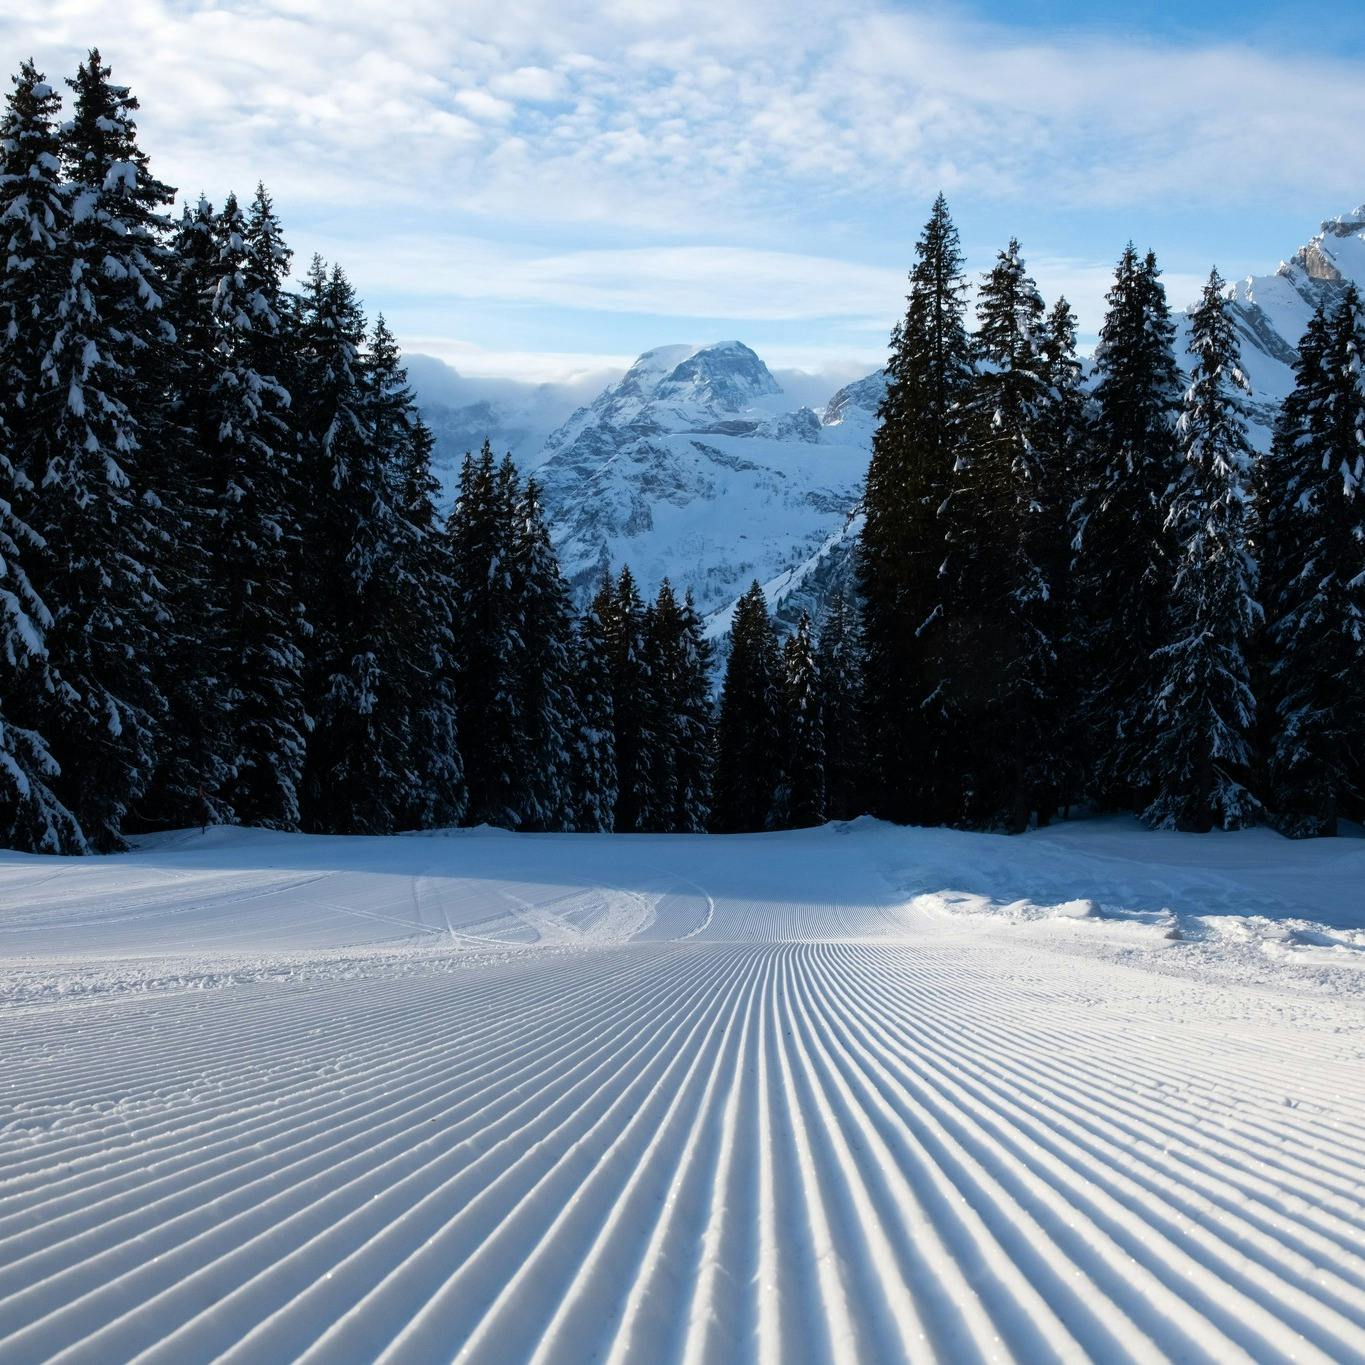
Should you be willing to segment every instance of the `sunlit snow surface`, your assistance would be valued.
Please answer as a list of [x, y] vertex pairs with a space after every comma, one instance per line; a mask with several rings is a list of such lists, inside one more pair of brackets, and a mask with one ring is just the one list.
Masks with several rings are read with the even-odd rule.
[[1288, 843], [1263, 830], [1232, 836], [1152, 835], [1123, 822], [1085, 822], [1015, 839], [900, 829], [864, 822], [807, 833], [743, 837], [513, 836], [490, 831], [366, 840], [221, 830], [162, 836], [130, 856], [82, 860], [0, 857], [0, 1361], [333, 1361], [1090, 1359], [1365, 1360], [1365, 839]]

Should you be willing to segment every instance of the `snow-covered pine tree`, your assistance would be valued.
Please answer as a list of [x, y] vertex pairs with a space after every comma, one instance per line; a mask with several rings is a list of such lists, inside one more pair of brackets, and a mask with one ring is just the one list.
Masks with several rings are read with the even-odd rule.
[[1174, 425], [1182, 391], [1173, 351], [1174, 329], [1153, 255], [1140, 259], [1130, 243], [1119, 261], [1095, 358], [1094, 419], [1078, 474], [1074, 579], [1085, 630], [1083, 672], [1087, 682], [1088, 792], [1102, 807], [1141, 810], [1150, 800], [1154, 775], [1144, 765], [1151, 748], [1150, 705], [1161, 683], [1153, 653], [1164, 641], [1172, 568], [1168, 533], [1164, 523], [1164, 497], [1182, 469]]
[[395, 338], [382, 315], [375, 322], [363, 362], [362, 423], [378, 456], [390, 516], [385, 539], [374, 548], [374, 580], [391, 605], [392, 618], [383, 626], [381, 664], [385, 673], [386, 731], [393, 752], [388, 764], [395, 776], [392, 815], [397, 828], [425, 828], [456, 823], [464, 809], [463, 769], [458, 747], [454, 674], [454, 631], [448, 546], [437, 525], [436, 498], [439, 487], [431, 469], [432, 435], [420, 420]]
[[464, 818], [468, 824], [488, 823], [514, 829], [522, 816], [521, 790], [524, 776], [523, 729], [516, 676], [521, 624], [516, 620], [512, 572], [516, 489], [500, 474], [487, 439], [477, 458], [467, 454], [461, 468], [458, 496], [447, 525], [456, 654], [456, 680], [467, 803]]
[[42, 695], [51, 688], [44, 637], [52, 618], [29, 580], [23, 561], [42, 548], [41, 543], [16, 512], [16, 469], [8, 453], [8, 433], [0, 423], [0, 847], [36, 852], [77, 853], [86, 851], [85, 838], [75, 817], [52, 789], [60, 773], [45, 738], [18, 718], [32, 708], [24, 705], [23, 698]]
[[645, 727], [651, 737], [648, 787], [651, 795], [649, 830], [665, 832], [669, 830], [677, 795], [677, 777], [675, 741], [675, 675], [680, 643], [680, 620], [677, 600], [670, 583], [665, 579], [655, 600], [646, 607], [642, 635], [643, 654], [647, 662], [646, 718]]
[[45, 737], [31, 723], [52, 712], [43, 704], [52, 691], [45, 637], [52, 618], [29, 578], [29, 564], [37, 566], [46, 547], [25, 519], [35, 491], [21, 454], [30, 446], [44, 336], [62, 288], [58, 247], [67, 226], [66, 202], [61, 190], [57, 132], [58, 95], [29, 61], [14, 79], [0, 128], [0, 846], [36, 852], [79, 853], [87, 847], [77, 819], [52, 789], [60, 774]]
[[793, 632], [787, 636], [782, 648], [783, 718], [782, 796], [777, 822], [786, 828], [805, 828], [823, 824], [827, 817], [825, 753], [822, 700], [809, 616], [803, 611]]
[[[255, 329], [253, 336], [253, 353], [258, 363], [269, 353], [283, 350], [287, 340], [282, 330], [283, 314], [287, 306], [284, 284], [288, 278], [293, 252], [287, 245], [282, 226], [265, 186], [258, 182], [246, 220], [245, 235], [246, 257], [244, 265], [245, 287], [260, 313], [274, 315], [265, 326]], [[277, 364], [265, 372], [282, 372], [283, 367]]]
[[[280, 514], [292, 525], [294, 577], [300, 576], [298, 527], [306, 520], [306, 493], [301, 484], [297, 405], [293, 398], [299, 386], [295, 360], [308, 352], [302, 332], [301, 298], [287, 289], [293, 253], [287, 244], [282, 225], [264, 185], [258, 184], [245, 221], [243, 274], [246, 297], [251, 301], [255, 324], [243, 338], [244, 352], [254, 371], [279, 383], [291, 396], [290, 408], [278, 414], [283, 425], [280, 447], [286, 458], [282, 468], [286, 478], [284, 492], [290, 506]], [[302, 628], [302, 601], [297, 608]]]
[[[276, 411], [280, 426], [270, 481], [274, 484], [280, 542], [275, 605], [280, 612], [285, 638], [292, 642], [304, 667], [300, 679], [306, 679], [307, 647], [313, 631], [307, 613], [309, 575], [304, 559], [313, 497], [303, 478], [306, 470], [300, 426], [300, 404], [294, 397], [300, 390], [300, 359], [307, 355], [301, 296], [287, 289], [293, 255], [265, 187], [258, 183], [246, 220], [244, 281], [255, 315], [252, 329], [242, 338], [243, 358], [258, 374], [275, 380], [291, 397], [287, 408]], [[305, 738], [312, 721], [307, 712], [307, 682], [302, 686], [299, 717]]]
[[1365, 341], [1365, 319], [1357, 292], [1348, 287], [1334, 315], [1317, 312], [1304, 335], [1295, 369], [1296, 387], [1284, 404], [1262, 486], [1261, 539], [1265, 583], [1270, 710], [1267, 801], [1277, 826], [1293, 838], [1336, 834], [1340, 815], [1358, 813], [1363, 796], [1361, 718], [1365, 711], [1365, 479], [1361, 446], [1365, 433], [1365, 397], [1360, 378]]
[[165, 315], [175, 331], [175, 345], [167, 349], [164, 362], [166, 404], [157, 439], [161, 453], [158, 494], [172, 514], [164, 531], [168, 540], [157, 571], [167, 596], [168, 618], [157, 634], [155, 676], [167, 706], [160, 728], [159, 762], [138, 809], [139, 821], [152, 826], [233, 820], [230, 792], [234, 763], [224, 676], [228, 645], [222, 622], [223, 596], [228, 589], [214, 557], [214, 533], [223, 510], [218, 426], [210, 394], [217, 376], [218, 321], [213, 308], [220, 272], [216, 214], [202, 194], [193, 208], [186, 203], [165, 261]]
[[675, 727], [677, 788], [670, 826], [675, 832], [695, 833], [707, 830], [711, 808], [714, 761], [714, 709], [711, 680], [713, 652], [690, 588], [684, 595], [680, 608], [680, 656], [675, 677]]
[[970, 824], [1021, 831], [1045, 799], [1043, 788], [1051, 739], [1046, 727], [1055, 670], [1054, 630], [1044, 559], [1062, 532], [1058, 525], [1045, 523], [1042, 429], [1049, 398], [1042, 350], [1044, 305], [1020, 255], [1019, 243], [1012, 240], [982, 281], [978, 294], [977, 369], [964, 405], [964, 433], [943, 513], [947, 534], [940, 682], [951, 722], [945, 752], [961, 785], [961, 808], [952, 814]]
[[609, 640], [602, 614], [603, 593], [611, 593], [611, 585], [605, 582], [597, 597], [578, 622], [576, 641], [575, 699], [580, 722], [571, 736], [571, 762], [573, 801], [572, 829], [585, 832], [609, 832], [613, 829], [617, 788]]
[[22, 513], [34, 492], [26, 483], [26, 454], [33, 441], [31, 430], [41, 389], [41, 365], [51, 341], [58, 305], [67, 285], [65, 243], [70, 233], [70, 207], [62, 176], [59, 134], [60, 96], [31, 62], [24, 62], [12, 82], [0, 128], [0, 330], [0, 398], [15, 464], [16, 492], [25, 495], [13, 508]]
[[650, 730], [652, 682], [645, 640], [646, 611], [631, 573], [626, 565], [613, 585], [604, 584], [595, 604], [606, 631], [612, 702], [614, 749], [617, 783], [614, 825], [616, 832], [639, 832], [653, 827], [657, 812], [653, 786], [655, 737]]
[[61, 130], [61, 153], [72, 197], [70, 229], [34, 250], [56, 252], [62, 286], [42, 333], [38, 386], [25, 421], [23, 469], [38, 490], [30, 523], [48, 547], [30, 572], [33, 584], [53, 615], [46, 639], [53, 686], [30, 700], [37, 714], [25, 726], [45, 736], [61, 772], [52, 789], [77, 818], [91, 845], [102, 852], [122, 847], [123, 821], [146, 788], [156, 760], [156, 730], [164, 704], [152, 672], [155, 640], [169, 616], [160, 571], [176, 509], [165, 506], [159, 484], [165, 353], [174, 333], [162, 315], [162, 208], [171, 192], [151, 176], [131, 117], [138, 104], [125, 88], [113, 85], [98, 53], [93, 51], [70, 83], [76, 95], [73, 117]]
[[209, 550], [216, 620], [214, 624], [229, 770], [224, 796], [238, 821], [280, 829], [298, 829], [307, 732], [295, 567], [298, 528], [293, 519], [295, 462], [289, 416], [290, 396], [275, 376], [257, 367], [272, 351], [262, 340], [278, 332], [279, 316], [267, 293], [269, 283], [256, 268], [245, 219], [233, 195], [213, 224], [214, 274], [207, 301], [213, 329], [206, 357], [204, 443], [208, 454]]
[[408, 434], [398, 447], [397, 508], [408, 530], [401, 547], [411, 559], [403, 574], [410, 588], [406, 609], [423, 620], [414, 623], [402, 641], [410, 709], [408, 769], [413, 777], [410, 799], [398, 814], [402, 828], [434, 828], [457, 824], [464, 814], [466, 797], [459, 731], [455, 672], [457, 623], [453, 616], [452, 583], [448, 544], [440, 529], [436, 501], [440, 488], [432, 470], [433, 434], [412, 407]]
[[387, 450], [375, 438], [376, 387], [361, 353], [365, 337], [365, 319], [347, 278], [338, 266], [325, 275], [315, 266], [305, 298], [304, 333], [310, 343], [303, 370], [307, 399], [302, 408], [302, 432], [316, 509], [307, 529], [312, 634], [309, 679], [313, 725], [306, 750], [303, 827], [341, 833], [381, 833], [393, 830], [411, 794], [409, 712], [394, 672], [395, 631], [401, 629], [404, 586], [396, 552], [401, 530]]
[[782, 677], [780, 651], [761, 585], [755, 581], [736, 603], [717, 718], [716, 741], [717, 751], [711, 827], [721, 833], [763, 830], [772, 827], [778, 790], [782, 780]]
[[1247, 438], [1244, 394], [1249, 392], [1223, 282], [1214, 270], [1191, 316], [1190, 350], [1195, 361], [1177, 430], [1184, 463], [1166, 499], [1166, 525], [1175, 559], [1171, 601], [1166, 617], [1169, 638], [1154, 654], [1160, 680], [1153, 698], [1152, 749], [1146, 764], [1156, 790], [1142, 816], [1154, 827], [1197, 830], [1242, 828], [1258, 816], [1261, 806], [1249, 789], [1255, 709], [1248, 655], [1260, 611], [1256, 598], [1256, 575], [1246, 537], [1252, 458]]
[[1337, 467], [1341, 482], [1342, 508], [1349, 538], [1345, 574], [1351, 595], [1346, 632], [1355, 649], [1356, 664], [1350, 675], [1353, 686], [1348, 706], [1357, 719], [1348, 741], [1349, 770], [1342, 800], [1343, 813], [1357, 822], [1365, 822], [1365, 677], [1365, 303], [1354, 284], [1345, 291], [1336, 318], [1330, 358], [1342, 384], [1342, 397], [1334, 412], [1332, 447], [1341, 453]]
[[1056, 663], [1046, 704], [1045, 733], [1051, 736], [1044, 769], [1039, 772], [1039, 824], [1047, 823], [1058, 809], [1065, 810], [1079, 800], [1085, 775], [1084, 733], [1080, 715], [1082, 696], [1079, 674], [1084, 655], [1072, 574], [1072, 543], [1077, 470], [1083, 461], [1088, 419], [1082, 364], [1076, 351], [1076, 318], [1064, 296], [1051, 308], [1042, 334], [1042, 356], [1047, 395], [1038, 434], [1040, 524], [1045, 533], [1035, 552], [1049, 587], [1049, 603]]
[[[1325, 787], [1318, 787], [1317, 763], [1303, 768], [1304, 786], [1296, 793], [1281, 782], [1288, 772], [1285, 761], [1290, 755], [1276, 756], [1279, 739], [1286, 729], [1281, 719], [1281, 705], [1304, 660], [1296, 658], [1290, 673], [1282, 656], [1295, 633], [1285, 634], [1285, 625], [1308, 584], [1295, 585], [1306, 561], [1313, 559], [1315, 536], [1308, 514], [1312, 502], [1302, 498], [1306, 473], [1311, 483], [1313, 438], [1307, 422], [1326, 383], [1325, 354], [1329, 330], [1325, 300], [1320, 300], [1299, 341], [1294, 364], [1295, 385], [1280, 405], [1270, 449], [1255, 465], [1252, 535], [1264, 615], [1253, 658], [1253, 691], [1258, 701], [1259, 782], [1269, 821], [1287, 835], [1312, 836], [1325, 832], [1325, 824], [1335, 830], [1338, 782], [1329, 780]], [[1336, 754], [1345, 752], [1339, 741], [1331, 746]], [[1305, 715], [1319, 714], [1316, 704]]]
[[858, 572], [864, 619], [869, 794], [876, 813], [898, 820], [939, 820], [950, 800], [950, 783], [942, 762], [942, 693], [937, 676], [942, 578], [946, 547], [940, 513], [957, 456], [961, 408], [971, 375], [971, 354], [963, 322], [966, 286], [957, 232], [941, 194], [916, 248], [906, 314], [892, 334], [887, 393], [880, 410], [864, 501], [866, 520], [859, 542]]
[[666, 579], [646, 616], [645, 648], [649, 669], [649, 731], [652, 737], [652, 791], [655, 811], [654, 828], [672, 832], [699, 832], [706, 828], [710, 803], [711, 749], [710, 648], [690, 594], [680, 603], [671, 585]]
[[828, 602], [821, 622], [815, 656], [824, 730], [826, 802], [827, 815], [830, 820], [851, 820], [866, 810], [864, 796], [865, 753], [862, 708], [863, 690], [858, 622], [855, 610], [842, 594], [835, 594]]
[[573, 823], [575, 806], [572, 775], [573, 735], [580, 725], [575, 694], [575, 648], [573, 611], [567, 587], [554, 555], [536, 481], [528, 478], [517, 504], [513, 556], [513, 581], [518, 600], [517, 617], [520, 622], [517, 677], [526, 758], [523, 827], [535, 830], [563, 830]]

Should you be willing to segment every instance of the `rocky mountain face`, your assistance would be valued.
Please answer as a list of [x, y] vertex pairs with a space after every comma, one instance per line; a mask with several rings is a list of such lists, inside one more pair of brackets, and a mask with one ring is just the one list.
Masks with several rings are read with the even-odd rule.
[[722, 624], [735, 597], [755, 578], [766, 584], [812, 563], [825, 545], [844, 531], [860, 494], [880, 392], [878, 375], [841, 390], [823, 411], [791, 406], [767, 366], [749, 347], [732, 340], [703, 347], [665, 346], [643, 354], [619, 382], [608, 387], [548, 438], [538, 472], [563, 569], [580, 599], [590, 596], [604, 571], [629, 563], [645, 591], [653, 591], [664, 577], [693, 590], [700, 610]]

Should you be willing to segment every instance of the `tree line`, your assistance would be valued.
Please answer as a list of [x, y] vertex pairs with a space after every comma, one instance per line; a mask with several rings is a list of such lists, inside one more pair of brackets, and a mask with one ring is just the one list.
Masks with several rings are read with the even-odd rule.
[[1257, 459], [1247, 441], [1246, 381], [1227, 290], [1215, 270], [1189, 316], [1190, 372], [1183, 377], [1174, 352], [1175, 331], [1154, 256], [1126, 248], [1118, 264], [1088, 385], [1075, 351], [1075, 321], [1064, 299], [1047, 311], [1013, 241], [978, 286], [975, 332], [966, 328], [966, 285], [957, 235], [941, 195], [917, 245], [906, 311], [893, 336], [887, 390], [869, 472], [860, 550], [868, 807], [893, 820], [1018, 830], [1070, 806], [1137, 812], [1151, 826], [1197, 830], [1236, 828], [1266, 818], [1291, 836], [1335, 834], [1339, 817], [1365, 817], [1365, 310], [1353, 286], [1323, 298], [1303, 340], [1269, 455]]
[[136, 138], [136, 100], [93, 51], [70, 81], [71, 110], [30, 62], [14, 77], [0, 132], [0, 844], [45, 852], [114, 851], [135, 831], [210, 821], [348, 834], [487, 822], [521, 830], [737, 831], [806, 826], [870, 811], [894, 820], [1016, 830], [1076, 805], [1139, 811], [1151, 824], [1201, 829], [1270, 817], [1289, 834], [1330, 833], [1365, 800], [1362, 460], [1365, 311], [1352, 291], [1313, 318], [1269, 458], [1251, 456], [1234, 326], [1216, 273], [1191, 317], [1193, 374], [1183, 381], [1156, 261], [1128, 249], [1120, 260], [1089, 384], [1076, 353], [1075, 322], [1064, 299], [1047, 311], [1013, 242], [981, 282], [971, 331], [958, 238], [941, 197], [917, 246], [905, 317], [895, 330], [857, 549], [858, 591], [780, 638], [757, 582], [736, 603], [718, 698], [712, 646], [691, 598], [666, 582], [648, 604], [624, 568], [578, 613], [558, 567], [536, 484], [488, 446], [464, 460], [451, 513], [440, 515], [431, 444], [385, 319], [369, 324], [344, 271], [314, 258], [300, 286], [269, 194], [187, 206], [177, 219]]
[[13, 80], [0, 135], [0, 845], [60, 853], [118, 850], [131, 832], [203, 821], [341, 833], [368, 833], [486, 821], [520, 829], [705, 829], [710, 815], [710, 650], [692, 602], [665, 585], [647, 608], [624, 572], [580, 619], [559, 572], [535, 484], [488, 448], [465, 460], [452, 513], [439, 515], [430, 433], [418, 417], [396, 342], [381, 316], [370, 326], [343, 270], [314, 258], [299, 289], [289, 287], [292, 254], [264, 187], [244, 207], [232, 194], [216, 209], [203, 198], [171, 221], [172, 190], [154, 177], [136, 137], [136, 100], [93, 51], [70, 81], [71, 110], [31, 62]]

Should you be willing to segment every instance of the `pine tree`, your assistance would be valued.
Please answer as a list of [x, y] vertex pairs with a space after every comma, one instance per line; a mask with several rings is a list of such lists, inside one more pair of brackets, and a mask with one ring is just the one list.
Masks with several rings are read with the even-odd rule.
[[156, 761], [155, 731], [164, 703], [149, 666], [168, 613], [159, 568], [175, 509], [165, 506], [156, 476], [161, 408], [157, 380], [172, 333], [162, 317], [162, 208], [171, 193], [150, 175], [131, 115], [138, 105], [126, 89], [113, 85], [94, 51], [70, 84], [76, 94], [73, 118], [62, 130], [61, 151], [71, 189], [70, 231], [52, 241], [63, 286], [42, 332], [38, 387], [25, 420], [23, 463], [27, 479], [39, 490], [30, 525], [47, 547], [32, 570], [32, 583], [54, 618], [46, 638], [52, 686], [24, 698], [34, 713], [24, 725], [47, 738], [60, 773], [53, 787], [98, 851], [120, 848], [125, 817], [146, 788]]
[[15, 78], [0, 128], [0, 363], [0, 845], [34, 852], [79, 853], [88, 847], [78, 821], [53, 789], [61, 775], [45, 736], [19, 717], [39, 722], [52, 712], [43, 705], [55, 685], [48, 664], [46, 636], [53, 619], [30, 579], [30, 564], [37, 568], [47, 547], [25, 520], [36, 490], [25, 466], [25, 453], [31, 447], [45, 331], [61, 292], [60, 245], [68, 227], [67, 205], [60, 184], [57, 130], [58, 96], [32, 64], [26, 61]]
[[642, 633], [642, 651], [646, 662], [645, 727], [651, 739], [650, 751], [648, 822], [640, 827], [653, 831], [667, 832], [677, 797], [677, 756], [674, 745], [675, 687], [674, 671], [680, 644], [680, 618], [677, 601], [670, 583], [665, 578], [657, 598], [645, 608]]
[[447, 543], [438, 530], [435, 500], [439, 488], [430, 467], [433, 438], [419, 417], [396, 340], [382, 315], [376, 319], [363, 362], [362, 421], [377, 456], [387, 509], [387, 530], [373, 549], [373, 578], [377, 591], [391, 601], [391, 617], [380, 629], [380, 657], [385, 677], [386, 723], [394, 783], [392, 816], [397, 828], [426, 828], [456, 823], [464, 809], [463, 766], [459, 752], [455, 684], [455, 633]]
[[964, 408], [964, 435], [944, 509], [948, 548], [944, 590], [942, 687], [952, 724], [947, 748], [963, 791], [959, 817], [971, 824], [1021, 831], [1041, 804], [1051, 736], [1045, 730], [1056, 664], [1050, 590], [1043, 559], [1062, 531], [1044, 520], [1043, 422], [1049, 399], [1042, 349], [1044, 305], [1021, 259], [1018, 241], [1012, 241], [983, 280], [978, 296], [977, 369]]
[[60, 97], [31, 62], [24, 62], [14, 81], [0, 128], [0, 273], [0, 401], [13, 453], [15, 492], [24, 496], [15, 509], [31, 502], [27, 466], [42, 385], [42, 362], [51, 343], [53, 325], [67, 282], [68, 257], [64, 249], [71, 230], [69, 197], [62, 183], [59, 133]]
[[396, 504], [405, 532], [399, 549], [405, 560], [402, 576], [407, 586], [402, 603], [407, 619], [394, 635], [409, 708], [409, 752], [406, 765], [411, 777], [408, 800], [399, 804], [398, 821], [402, 828], [433, 828], [457, 824], [464, 814], [466, 797], [459, 731], [456, 681], [457, 633], [462, 627], [453, 615], [452, 580], [449, 546], [439, 526], [436, 504], [439, 485], [432, 471], [433, 435], [411, 406], [407, 432], [401, 433], [396, 455]]
[[736, 603], [730, 638], [730, 646], [720, 698], [716, 734], [716, 760], [712, 828], [718, 832], [757, 831], [773, 827], [777, 796], [782, 780], [782, 680], [779, 647], [761, 586], [755, 581]]
[[580, 724], [574, 693], [575, 667], [574, 621], [570, 597], [551, 544], [536, 482], [529, 479], [517, 504], [517, 525], [512, 549], [520, 642], [517, 667], [517, 684], [521, 699], [518, 709], [525, 735], [526, 806], [522, 825], [533, 830], [565, 829], [573, 822], [575, 805], [572, 776], [573, 736]]
[[513, 591], [514, 481], [505, 470], [501, 477], [487, 440], [477, 458], [467, 455], [462, 465], [458, 497], [447, 526], [452, 584], [453, 619], [456, 624], [456, 676], [467, 801], [465, 822], [515, 828], [522, 817], [525, 758], [522, 751], [524, 730], [516, 672], [520, 638]]
[[216, 214], [202, 194], [193, 209], [187, 204], [172, 239], [165, 270], [165, 313], [176, 334], [164, 360], [166, 403], [157, 438], [163, 455], [157, 490], [169, 513], [165, 551], [159, 558], [158, 573], [167, 598], [168, 619], [158, 631], [155, 676], [167, 708], [160, 725], [159, 762], [137, 812], [141, 823], [154, 826], [233, 820], [230, 794], [234, 757], [225, 692], [228, 643], [223, 632], [223, 594], [230, 589], [213, 559], [213, 533], [222, 511], [222, 455], [212, 393], [218, 378], [218, 320], [213, 307], [220, 275]]
[[593, 604], [605, 627], [613, 718], [613, 742], [617, 782], [614, 824], [616, 832], [639, 832], [652, 828], [656, 817], [653, 752], [656, 740], [650, 730], [651, 708], [651, 679], [645, 639], [646, 612], [629, 567], [623, 567], [614, 585], [605, 582]]
[[714, 760], [714, 707], [712, 697], [712, 671], [713, 651], [689, 588], [680, 607], [679, 656], [674, 676], [674, 736], [677, 778], [676, 799], [668, 826], [677, 833], [698, 833], [707, 830], [711, 809]]
[[858, 624], [853, 607], [838, 593], [827, 604], [820, 628], [815, 660], [824, 728], [826, 805], [829, 820], [851, 820], [864, 812], [865, 750], [862, 709], [863, 694]]
[[1066, 809], [1079, 800], [1085, 780], [1084, 736], [1080, 713], [1083, 694], [1079, 676], [1084, 658], [1083, 625], [1078, 610], [1072, 567], [1077, 470], [1084, 461], [1088, 416], [1082, 364], [1077, 355], [1076, 319], [1066, 299], [1060, 298], [1049, 313], [1042, 336], [1042, 361], [1047, 390], [1037, 441], [1040, 472], [1037, 490], [1041, 511], [1036, 557], [1049, 587], [1049, 607], [1056, 660], [1043, 718], [1044, 733], [1051, 737], [1039, 777], [1039, 824], [1046, 824], [1058, 808]]
[[214, 330], [207, 357], [205, 445], [210, 454], [208, 542], [220, 657], [217, 662], [230, 762], [224, 797], [238, 821], [282, 829], [298, 829], [308, 726], [294, 564], [299, 530], [294, 517], [295, 452], [289, 420], [290, 396], [278, 379], [257, 366], [271, 351], [261, 340], [278, 332], [280, 320], [250, 246], [246, 221], [232, 195], [213, 226], [214, 274], [208, 302]]
[[1191, 350], [1195, 363], [1177, 430], [1185, 465], [1167, 497], [1166, 523], [1176, 560], [1168, 620], [1171, 638], [1154, 655], [1162, 680], [1154, 698], [1153, 749], [1147, 767], [1155, 775], [1156, 793], [1143, 815], [1156, 827], [1198, 830], [1242, 828], [1257, 816], [1260, 806], [1249, 790], [1255, 705], [1250, 683], [1249, 648], [1258, 617], [1255, 569], [1248, 549], [1246, 519], [1252, 459], [1247, 440], [1244, 393], [1251, 391], [1240, 367], [1239, 349], [1221, 278], [1213, 271], [1191, 316]]
[[1173, 351], [1173, 327], [1153, 255], [1140, 259], [1130, 244], [1119, 261], [1095, 360], [1095, 417], [1078, 478], [1075, 575], [1085, 630], [1086, 709], [1090, 759], [1089, 792], [1102, 806], [1141, 810], [1150, 800], [1154, 777], [1144, 762], [1151, 750], [1150, 705], [1162, 681], [1152, 655], [1164, 642], [1172, 570], [1169, 537], [1164, 522], [1164, 497], [1182, 469], [1174, 425], [1181, 389]]
[[782, 792], [778, 822], [786, 828], [805, 828], [821, 824], [827, 819], [825, 747], [822, 704], [809, 616], [803, 611], [796, 628], [785, 640], [782, 652], [784, 734]]
[[671, 832], [704, 831], [709, 813], [711, 764], [710, 649], [690, 594], [680, 603], [666, 579], [646, 616], [644, 646], [648, 664], [648, 731], [651, 736], [653, 828]]
[[1365, 318], [1357, 291], [1348, 287], [1334, 316], [1319, 310], [1304, 334], [1295, 371], [1296, 387], [1284, 404], [1261, 491], [1270, 707], [1267, 799], [1277, 826], [1293, 837], [1336, 834], [1340, 814], [1355, 812], [1362, 797], [1360, 717], [1365, 708], [1365, 471], [1362, 467], [1365, 403], [1360, 377], [1365, 341]]
[[312, 576], [311, 607], [310, 714], [313, 719], [305, 766], [303, 821], [306, 828], [343, 833], [382, 833], [394, 829], [412, 794], [410, 713], [394, 663], [394, 631], [401, 626], [406, 585], [397, 551], [402, 529], [395, 505], [390, 450], [377, 439], [377, 412], [385, 397], [374, 377], [374, 362], [361, 359], [366, 323], [349, 282], [339, 267], [324, 275], [319, 262], [310, 274], [304, 326], [310, 344], [304, 374], [308, 392], [301, 430], [318, 500], [307, 532], [307, 554]]
[[870, 784], [873, 807], [880, 815], [897, 820], [939, 818], [948, 801], [943, 759], [943, 696], [939, 678], [942, 578], [947, 543], [940, 511], [946, 498], [960, 439], [962, 406], [971, 374], [971, 357], [963, 321], [966, 288], [957, 233], [941, 194], [916, 248], [906, 315], [892, 335], [887, 388], [868, 474], [858, 558], [859, 587], [863, 600]]
[[243, 266], [244, 285], [256, 315], [264, 324], [251, 329], [252, 360], [263, 373], [284, 377], [283, 354], [289, 341], [285, 328], [285, 315], [289, 302], [284, 288], [293, 254], [286, 242], [281, 224], [265, 186], [258, 183], [246, 220], [244, 239], [246, 254]]
[[48, 671], [44, 637], [52, 618], [28, 578], [23, 559], [44, 547], [15, 511], [15, 467], [4, 448], [8, 435], [0, 426], [0, 846], [34, 852], [77, 853], [86, 851], [86, 841], [78, 822], [52, 788], [60, 772], [43, 735], [16, 720], [13, 712], [23, 712], [17, 698], [45, 694], [53, 685]]
[[585, 832], [610, 832], [614, 826], [617, 791], [613, 710], [610, 671], [610, 643], [603, 617], [603, 594], [612, 592], [609, 584], [604, 584], [601, 592], [579, 621], [576, 640], [575, 698], [579, 722], [571, 737], [571, 765], [573, 800], [572, 829]]

